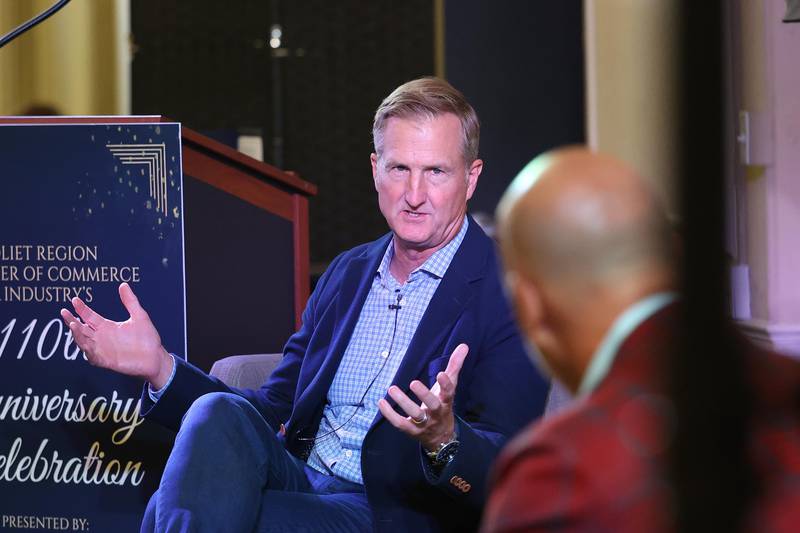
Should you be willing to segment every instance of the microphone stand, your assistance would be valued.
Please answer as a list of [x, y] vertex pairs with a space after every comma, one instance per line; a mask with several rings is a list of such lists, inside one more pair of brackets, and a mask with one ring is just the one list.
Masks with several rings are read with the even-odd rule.
[[65, 6], [65, 5], [72, 0], [59, 0], [44, 12], [22, 24], [7, 34], [0, 38], [0, 48], [1, 48], [30, 29], [47, 19]]

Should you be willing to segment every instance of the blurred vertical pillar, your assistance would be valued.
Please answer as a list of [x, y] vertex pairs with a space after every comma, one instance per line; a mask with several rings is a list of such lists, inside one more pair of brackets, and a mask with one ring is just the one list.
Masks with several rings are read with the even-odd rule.
[[672, 0], [584, 0], [586, 68], [587, 135], [589, 146], [629, 162], [652, 183], [661, 195], [670, 214], [675, 215], [678, 209], [675, 185], [677, 164], [677, 66], [678, 16], [679, 3]]
[[[54, 16], [0, 50], [0, 114], [17, 114], [32, 105], [48, 105], [56, 107], [61, 113], [80, 115], [103, 114], [128, 114], [130, 110], [129, 0], [109, 0], [111, 1], [72, 2]], [[0, 5], [0, 31], [7, 31], [44, 10], [52, 4], [52, 0], [3, 0]]]
[[677, 532], [742, 531], [756, 487], [747, 445], [751, 403], [751, 393], [744, 369], [744, 348], [732, 331], [726, 304], [728, 284], [725, 244], [725, 91], [723, 53], [725, 14], [720, 1], [699, 2], [684, 0], [676, 3], [680, 8], [677, 55], [680, 61], [678, 131], [681, 212], [685, 226], [682, 277], [684, 318], [679, 347], [669, 360], [671, 394], [675, 409], [674, 439], [670, 448], [669, 476], [673, 485], [673, 506]]

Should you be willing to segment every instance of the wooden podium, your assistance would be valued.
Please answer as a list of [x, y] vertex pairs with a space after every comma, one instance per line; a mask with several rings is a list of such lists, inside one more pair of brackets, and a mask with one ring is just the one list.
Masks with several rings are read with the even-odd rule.
[[[316, 187], [293, 174], [256, 160], [187, 128], [181, 129], [183, 174], [185, 274], [188, 348], [187, 359], [206, 372], [218, 358], [235, 354], [277, 352], [299, 325], [301, 314], [309, 294], [309, 249], [308, 198], [316, 194]], [[99, 116], [95, 117], [0, 117], [2, 124], [104, 124], [169, 122], [160, 116]], [[142, 302], [146, 308], [159, 302]], [[177, 351], [181, 347], [165, 347]]]

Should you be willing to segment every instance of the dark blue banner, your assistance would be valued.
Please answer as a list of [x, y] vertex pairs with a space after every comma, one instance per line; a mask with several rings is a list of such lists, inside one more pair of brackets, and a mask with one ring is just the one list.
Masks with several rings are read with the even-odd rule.
[[59, 311], [76, 295], [107, 318], [120, 321], [128, 318], [117, 293], [120, 282], [129, 283], [150, 315], [169, 351], [186, 354], [183, 241], [183, 215], [179, 124], [72, 125], [0, 125], [0, 530], [137, 531], [147, 499], [158, 483], [173, 436], [143, 421], [139, 413], [142, 382], [91, 366], [73, 342], [69, 330], [59, 319]]

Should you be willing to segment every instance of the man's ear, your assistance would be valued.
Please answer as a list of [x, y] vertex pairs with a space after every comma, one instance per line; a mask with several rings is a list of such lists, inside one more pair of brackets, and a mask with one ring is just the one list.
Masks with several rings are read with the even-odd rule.
[[533, 282], [523, 275], [514, 274], [512, 284], [512, 296], [521, 329], [527, 334], [540, 327], [544, 319], [541, 294]]
[[536, 281], [524, 275], [514, 275], [513, 300], [517, 314], [520, 332], [538, 350], [537, 354], [532, 354], [535, 362], [546, 372], [562, 380], [567, 377], [568, 362], [566, 358], [566, 350], [561, 337], [553, 326], [554, 322], [551, 308], [545, 293], [538, 287]]
[[483, 162], [481, 159], [477, 159], [468, 167], [467, 178], [467, 185], [466, 198], [467, 200], [471, 199], [477, 185], [478, 179], [482, 171], [483, 166]]
[[372, 153], [370, 156], [370, 159], [371, 165], [374, 184], [377, 191], [377, 171], [378, 157], [376, 153]]

